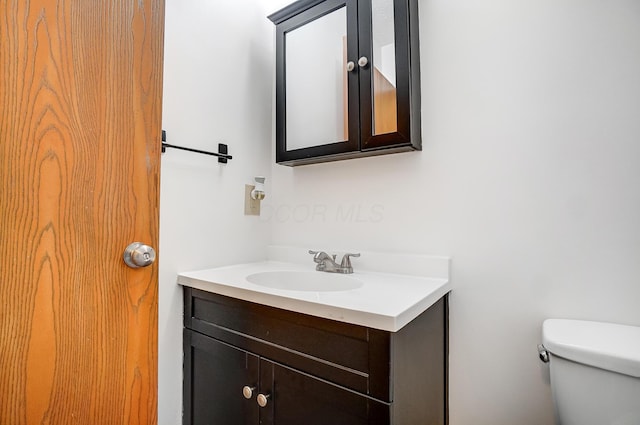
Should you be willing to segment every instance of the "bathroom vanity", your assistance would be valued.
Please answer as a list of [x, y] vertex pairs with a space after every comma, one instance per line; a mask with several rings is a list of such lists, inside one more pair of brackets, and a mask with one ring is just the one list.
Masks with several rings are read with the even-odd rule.
[[[356, 272], [353, 278], [364, 283], [361, 288], [340, 291], [286, 290], [253, 284], [250, 276], [261, 273], [282, 273], [283, 269], [294, 269], [296, 278], [321, 273], [303, 266], [274, 262], [262, 262], [181, 274], [178, 282], [184, 286], [184, 425], [212, 424], [337, 425], [386, 425], [447, 424], [448, 280]], [[377, 313], [368, 306], [380, 290], [381, 303], [394, 310]], [[380, 289], [395, 279], [399, 285], [395, 288]], [[397, 301], [389, 295], [397, 292]]]

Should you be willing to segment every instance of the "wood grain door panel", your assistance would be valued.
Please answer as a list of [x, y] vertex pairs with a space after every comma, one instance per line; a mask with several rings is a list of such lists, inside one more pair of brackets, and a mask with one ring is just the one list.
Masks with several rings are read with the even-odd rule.
[[157, 265], [133, 271], [122, 263], [123, 249], [134, 240], [158, 246], [158, 208], [164, 4], [161, 0], [112, 1], [66, 0], [0, 0], [0, 303], [0, 424], [152, 424], [157, 423]]

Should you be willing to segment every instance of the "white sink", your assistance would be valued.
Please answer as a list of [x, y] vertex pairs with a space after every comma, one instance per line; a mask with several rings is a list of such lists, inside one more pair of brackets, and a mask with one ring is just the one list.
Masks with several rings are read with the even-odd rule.
[[452, 290], [448, 279], [450, 264], [449, 258], [414, 255], [363, 252], [353, 274], [342, 274], [316, 271], [307, 251], [296, 247], [273, 247], [269, 251], [270, 260], [224, 266], [197, 271], [183, 272], [178, 275], [178, 283], [183, 286], [281, 309], [392, 332], [396, 332]]
[[355, 278], [339, 274], [315, 271], [269, 271], [250, 274], [245, 278], [251, 283], [265, 287], [282, 290], [299, 291], [328, 292], [353, 290], [363, 286], [363, 282]]

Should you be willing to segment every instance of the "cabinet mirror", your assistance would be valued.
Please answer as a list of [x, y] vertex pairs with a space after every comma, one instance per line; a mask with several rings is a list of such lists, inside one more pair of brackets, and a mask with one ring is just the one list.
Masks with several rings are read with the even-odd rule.
[[345, 7], [342, 7], [306, 24], [288, 32], [285, 39], [286, 51], [286, 129], [287, 149], [292, 150], [321, 145], [331, 142], [343, 142], [348, 140], [347, 97], [347, 73], [345, 64], [347, 24]]
[[395, 53], [393, 0], [372, 0], [372, 39], [373, 43], [372, 60], [373, 82], [373, 135], [397, 132], [397, 115], [396, 72]]

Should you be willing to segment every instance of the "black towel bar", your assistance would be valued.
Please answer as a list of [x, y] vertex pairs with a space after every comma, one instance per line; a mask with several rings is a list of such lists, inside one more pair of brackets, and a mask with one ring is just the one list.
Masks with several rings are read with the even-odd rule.
[[227, 161], [233, 159], [232, 155], [228, 155], [228, 145], [220, 143], [218, 145], [218, 153], [210, 152], [197, 149], [179, 146], [174, 145], [166, 143], [166, 131], [162, 129], [162, 153], [164, 153], [167, 148], [172, 148], [197, 153], [218, 157], [218, 163], [227, 163]]

